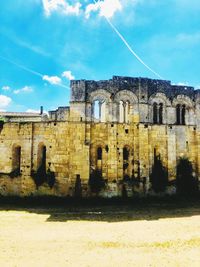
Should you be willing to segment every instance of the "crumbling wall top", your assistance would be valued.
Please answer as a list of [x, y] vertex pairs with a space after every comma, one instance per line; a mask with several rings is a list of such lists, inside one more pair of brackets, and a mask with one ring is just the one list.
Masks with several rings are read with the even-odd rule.
[[113, 76], [112, 79], [96, 81], [92, 80], [75, 80], [71, 81], [71, 101], [88, 101], [91, 93], [97, 90], [103, 90], [108, 91], [111, 95], [115, 95], [118, 92], [124, 90], [129, 90], [138, 96], [142, 92], [147, 95], [147, 98], [154, 94], [158, 92], [164, 93], [171, 100], [178, 95], [185, 95], [189, 97], [193, 100], [195, 99], [196, 92], [193, 87], [189, 86], [171, 85], [171, 82], [167, 80], [161, 80], [145, 78], [137, 77]]

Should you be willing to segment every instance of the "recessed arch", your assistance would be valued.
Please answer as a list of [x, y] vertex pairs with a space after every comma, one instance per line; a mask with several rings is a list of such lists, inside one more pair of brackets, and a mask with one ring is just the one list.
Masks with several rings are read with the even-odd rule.
[[175, 108], [178, 104], [186, 105], [186, 107], [193, 108], [193, 106], [194, 106], [191, 98], [185, 95], [177, 95], [173, 100], [172, 104]]
[[110, 93], [107, 91], [103, 89], [98, 89], [98, 90], [91, 92], [89, 96], [89, 102], [92, 103], [97, 100], [102, 103], [104, 102], [108, 103], [110, 101], [111, 97], [111, 93]]
[[107, 114], [108, 104], [109, 103], [111, 98], [111, 94], [108, 92], [102, 89], [100, 89], [91, 93], [89, 97], [89, 100], [91, 104], [91, 116], [93, 121], [98, 122], [106, 122], [107, 118]]
[[122, 90], [118, 92], [117, 92], [114, 97], [114, 101], [118, 103], [121, 101], [126, 102], [127, 102], [131, 105], [136, 104], [138, 104], [138, 97], [132, 92], [128, 90]]
[[42, 142], [38, 144], [37, 159], [37, 169], [41, 168], [46, 171], [46, 147], [44, 143]]
[[149, 98], [149, 99], [148, 103], [151, 105], [153, 105], [155, 103], [159, 104], [161, 103], [165, 105], [166, 106], [171, 106], [171, 101], [169, 99], [164, 93], [158, 92], [159, 93], [152, 94]]

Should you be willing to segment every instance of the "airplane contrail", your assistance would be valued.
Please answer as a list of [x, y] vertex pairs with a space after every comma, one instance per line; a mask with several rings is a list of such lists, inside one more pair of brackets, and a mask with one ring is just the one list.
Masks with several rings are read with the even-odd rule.
[[[126, 40], [123, 36], [112, 23], [104, 14], [104, 17], [110, 26], [115, 32], [126, 46], [128, 49], [138, 61], [142, 64], [150, 71], [155, 75], [161, 79], [163, 79], [163, 77], [161, 76], [155, 71], [144, 62], [134, 51]], [[98, 1], [94, 0], [92, 1], [96, 4], [100, 3], [99, 2], [99, 0]]]
[[11, 60], [0, 55], [0, 58], [3, 59], [3, 60], [8, 62], [26, 71], [38, 76], [42, 78], [44, 76], [40, 73], [30, 69], [15, 62]]
[[[12, 64], [30, 73], [40, 77], [40, 79], [41, 77], [43, 81], [44, 80], [43, 77], [46, 76], [42, 74], [29, 68], [27, 68], [27, 67], [17, 63], [12, 60], [9, 59], [5, 57], [0, 55], [0, 58], [7, 62]], [[56, 83], [58, 84], [53, 84], [64, 88], [65, 88], [69, 89], [70, 88], [62, 84]]]

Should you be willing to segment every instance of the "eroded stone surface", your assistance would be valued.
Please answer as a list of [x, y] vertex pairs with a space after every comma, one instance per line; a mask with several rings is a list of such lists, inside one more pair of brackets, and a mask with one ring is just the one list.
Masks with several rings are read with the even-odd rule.
[[[104, 196], [121, 195], [122, 189], [122, 179], [127, 178], [136, 179], [137, 183], [133, 186], [126, 181], [125, 185], [129, 196], [133, 192], [148, 192], [150, 186], [148, 182], [154, 160], [155, 154], [159, 155], [164, 165], [168, 170], [169, 180], [175, 179], [177, 159], [184, 155], [192, 162], [196, 176], [200, 177], [200, 91], [188, 86], [174, 86], [168, 81], [153, 80], [144, 78], [135, 78], [114, 76], [110, 81], [71, 81], [71, 98], [70, 107], [60, 107], [55, 111], [51, 111], [48, 119], [37, 121], [31, 121], [26, 115], [24, 118], [15, 116], [15, 122], [5, 122], [0, 130], [0, 195], [9, 195], [73, 195], [77, 175], [81, 178], [83, 195], [88, 195], [88, 180], [91, 172], [98, 169], [102, 172], [102, 176], [108, 182]], [[56, 182], [51, 189], [46, 182], [36, 189], [32, 176], [38, 169], [39, 147], [45, 146], [46, 159], [45, 170], [55, 174]], [[16, 145], [21, 148], [20, 167], [20, 174], [15, 177], [10, 177], [13, 170], [13, 149]], [[177, 104], [184, 110], [184, 125], [177, 125]], [[158, 118], [162, 115], [162, 121], [155, 124], [153, 112], [155, 103], [158, 108]], [[97, 148], [102, 148], [101, 160], [97, 154]], [[98, 115], [96, 109], [95, 102], [99, 103]], [[128, 152], [128, 159], [125, 155], [125, 147]]]

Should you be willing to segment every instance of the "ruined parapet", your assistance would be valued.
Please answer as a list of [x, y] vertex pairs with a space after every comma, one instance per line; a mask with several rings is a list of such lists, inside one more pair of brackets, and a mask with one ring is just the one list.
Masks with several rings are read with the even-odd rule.
[[50, 120], [57, 121], [68, 121], [69, 119], [69, 114], [70, 108], [66, 106], [67, 107], [58, 107], [58, 109], [51, 111], [49, 111], [49, 120], [52, 121]]
[[190, 86], [171, 85], [171, 82], [166, 80], [159, 80], [144, 78], [135, 78], [129, 77], [113, 76], [113, 79], [99, 81], [83, 80], [71, 81], [71, 98], [70, 119], [78, 121], [109, 122], [128, 123], [135, 122], [154, 123], [153, 107], [154, 103], [159, 111], [163, 113], [163, 116], [159, 123], [163, 124], [176, 124], [176, 108], [178, 104], [185, 108], [186, 124], [195, 125], [197, 116], [195, 108], [195, 104], [200, 102], [199, 93]]

